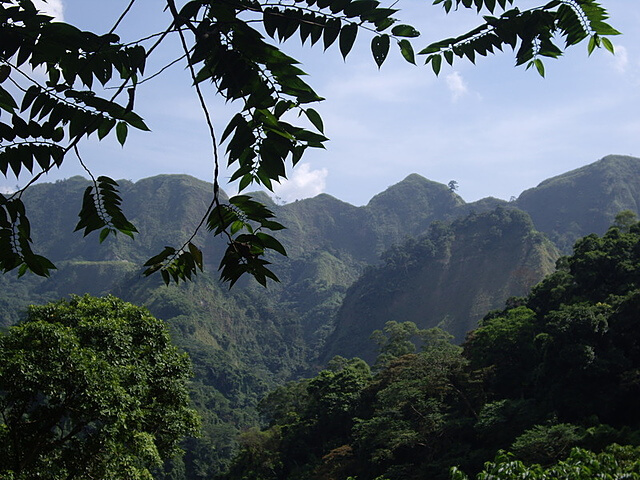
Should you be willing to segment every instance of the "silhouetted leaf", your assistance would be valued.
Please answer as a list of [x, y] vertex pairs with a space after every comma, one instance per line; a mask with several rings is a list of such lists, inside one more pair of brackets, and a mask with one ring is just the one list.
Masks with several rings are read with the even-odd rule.
[[379, 68], [381, 67], [387, 57], [389, 51], [390, 45], [390, 39], [388, 35], [384, 34], [385, 35], [379, 35], [373, 38], [371, 44], [372, 53], [375, 61]]
[[340, 37], [339, 41], [340, 49], [342, 55], [345, 59], [351, 50], [353, 46], [356, 39], [357, 33], [357, 28], [358, 28], [356, 24], [350, 24], [343, 26], [340, 32]]

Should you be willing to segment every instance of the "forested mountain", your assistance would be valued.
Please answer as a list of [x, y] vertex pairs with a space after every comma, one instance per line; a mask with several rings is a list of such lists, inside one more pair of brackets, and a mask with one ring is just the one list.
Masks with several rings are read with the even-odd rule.
[[[167, 245], [179, 245], [190, 235], [210, 200], [211, 185], [184, 175], [163, 175], [134, 182], [120, 181], [124, 211], [140, 232], [133, 241], [123, 235], [99, 245], [97, 234], [83, 239], [80, 233], [73, 233], [83, 192], [90, 181], [77, 177], [51, 184], [34, 185], [23, 197], [34, 227], [33, 236], [37, 251], [50, 257], [59, 267], [50, 278], [0, 276], [0, 326], [17, 322], [26, 305], [58, 299], [71, 293], [113, 294], [135, 304], [147, 306], [155, 316], [169, 323], [175, 342], [192, 356], [195, 373], [192, 396], [204, 418], [203, 437], [190, 440], [184, 462], [171, 466], [169, 478], [207, 478], [226, 468], [237, 432], [258, 422], [256, 403], [270, 389], [290, 379], [311, 375], [336, 353], [373, 359], [375, 344], [369, 338], [373, 330], [383, 328], [387, 320], [412, 320], [423, 328], [440, 324], [461, 340], [485, 313], [513, 295], [522, 295], [550, 269], [559, 252], [534, 228], [560, 240], [560, 248], [579, 232], [603, 233], [620, 209], [637, 210], [638, 175], [624, 174], [638, 167], [640, 160], [629, 157], [610, 157], [566, 175], [576, 181], [550, 180], [524, 193], [515, 203], [490, 198], [467, 204], [446, 186], [413, 174], [373, 198], [366, 206], [355, 207], [325, 194], [279, 206], [262, 193], [256, 194], [288, 229], [276, 233], [290, 255], [274, 259], [274, 272], [283, 280], [265, 289], [243, 278], [231, 291], [217, 280], [217, 260], [225, 244], [201, 231], [195, 240], [211, 263], [195, 282], [165, 287], [159, 278], [141, 278], [141, 263]], [[561, 187], [555, 203], [546, 204], [544, 192], [558, 183]], [[592, 179], [588, 196], [570, 193], [572, 188], [583, 188], [582, 177]], [[602, 204], [602, 212], [583, 214], [585, 207]], [[564, 223], [566, 212], [577, 212], [575, 219]], [[611, 185], [630, 194], [612, 194]], [[519, 208], [531, 213], [534, 223]]]
[[326, 344], [325, 361], [338, 354], [348, 358], [358, 356], [370, 362], [375, 358], [375, 346], [367, 337], [373, 329], [382, 329], [387, 321], [412, 321], [421, 328], [442, 327], [462, 342], [466, 333], [474, 328], [486, 312], [502, 305], [507, 297], [524, 295], [531, 286], [553, 271], [558, 254], [554, 246], [541, 234], [535, 231], [529, 216], [520, 211], [499, 207], [492, 212], [470, 215], [446, 224], [438, 222], [431, 225], [427, 234], [391, 248], [383, 256], [383, 265], [368, 269], [348, 291], [336, 318], [335, 331]]
[[[334, 355], [357, 356], [372, 361], [375, 346], [367, 337], [368, 332], [382, 328], [387, 320], [412, 321], [422, 328], [439, 326], [450, 332], [460, 341], [487, 311], [498, 307], [507, 297], [523, 295], [528, 288], [553, 270], [559, 250], [566, 253], [579, 237], [592, 233], [603, 233], [621, 210], [640, 211], [640, 161], [633, 157], [612, 155], [592, 164], [545, 181], [538, 186], [526, 191], [515, 201], [509, 202], [488, 198], [469, 204], [458, 202], [453, 206], [448, 204], [441, 209], [444, 218], [458, 218], [448, 226], [436, 223], [424, 237], [397, 244], [384, 254], [382, 265], [367, 271], [349, 290], [336, 317], [335, 330], [325, 347], [323, 357], [326, 362]], [[556, 246], [542, 239], [534, 229], [547, 234]], [[375, 198], [383, 196], [413, 178], [409, 176], [404, 182]], [[475, 214], [496, 208], [493, 213]], [[529, 213], [533, 222], [525, 215], [521, 211]], [[462, 297], [454, 292], [466, 292]]]
[[515, 206], [530, 214], [537, 229], [545, 233], [565, 253], [569, 253], [574, 243], [578, 238], [593, 233], [601, 234], [606, 230], [618, 212], [628, 209], [636, 212], [640, 211], [640, 163], [637, 158], [629, 156], [610, 155], [594, 163], [544, 181], [534, 188], [524, 191], [515, 202]]
[[[622, 227], [613, 227], [602, 237], [592, 234], [576, 242], [573, 256], [561, 258], [556, 272], [534, 287], [526, 297], [511, 301], [506, 308], [488, 313], [461, 347], [449, 343], [442, 329], [420, 329], [411, 322], [388, 322], [383, 331], [375, 332], [381, 350], [373, 372], [363, 360], [336, 357], [317, 376], [283, 386], [270, 393], [259, 406], [268, 428], [247, 432], [227, 479], [292, 480], [318, 479], [463, 480], [484, 468], [485, 474], [476, 478], [508, 479], [556, 479], [637, 478], [640, 471], [640, 416], [636, 401], [640, 392], [640, 345], [638, 308], [640, 304], [640, 222]], [[500, 449], [508, 449], [515, 455], [500, 453], [494, 463], [488, 463]], [[411, 340], [421, 338], [422, 350], [417, 351]], [[454, 476], [450, 476], [450, 467], [458, 467]]]

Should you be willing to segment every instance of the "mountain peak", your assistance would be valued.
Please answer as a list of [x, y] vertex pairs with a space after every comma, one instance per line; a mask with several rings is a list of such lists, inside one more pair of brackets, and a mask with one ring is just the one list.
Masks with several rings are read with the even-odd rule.
[[545, 232], [563, 251], [568, 252], [577, 238], [593, 233], [602, 234], [613, 221], [618, 212], [628, 209], [637, 212], [640, 208], [640, 158], [621, 155], [609, 155], [593, 163], [545, 180], [536, 187], [524, 191], [515, 202], [518, 207], [530, 213], [538, 230]]
[[387, 208], [392, 204], [396, 206], [404, 204], [411, 204], [415, 205], [416, 201], [429, 199], [427, 203], [432, 203], [438, 198], [447, 203], [453, 202], [456, 205], [464, 203], [460, 197], [454, 193], [445, 185], [428, 179], [418, 174], [414, 173], [409, 175], [403, 180], [389, 187], [382, 192], [373, 197], [366, 206], [372, 208]]

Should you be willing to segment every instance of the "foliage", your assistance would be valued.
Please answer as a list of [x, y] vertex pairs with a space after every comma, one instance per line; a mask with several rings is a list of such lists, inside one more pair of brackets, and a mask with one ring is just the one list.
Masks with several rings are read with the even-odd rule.
[[574, 445], [578, 444], [583, 440], [584, 434], [577, 426], [569, 424], [558, 424], [554, 425], [537, 425], [526, 431], [515, 440], [512, 446], [513, 451], [517, 457], [527, 463], [538, 463], [544, 465], [550, 465], [564, 458]]
[[[559, 271], [547, 277], [524, 298], [510, 300], [504, 310], [489, 313], [461, 347], [451, 345], [437, 329], [422, 331], [409, 322], [388, 322], [386, 330], [375, 333], [385, 360], [372, 377], [360, 377], [356, 385], [330, 371], [267, 396], [269, 408], [278, 417], [267, 431], [281, 435], [281, 442], [271, 444], [267, 457], [282, 463], [274, 478], [290, 479], [381, 478], [394, 480], [443, 479], [468, 480], [465, 471], [479, 479], [552, 479], [640, 478], [640, 416], [636, 407], [639, 392], [640, 350], [638, 326], [640, 303], [637, 274], [640, 269], [640, 222], [623, 229], [614, 225], [604, 236], [589, 235], [576, 243], [574, 254], [558, 262]], [[412, 336], [426, 339], [424, 349], [417, 353]], [[348, 410], [353, 419], [331, 424]], [[336, 365], [357, 365], [344, 359], [338, 359]]]
[[568, 1], [552, 1], [543, 6], [523, 11], [516, 8], [506, 10], [507, 5], [512, 6], [515, 0], [434, 0], [435, 4], [442, 3], [447, 12], [455, 5], [456, 9], [462, 5], [468, 8], [476, 7], [479, 13], [484, 7], [492, 14], [498, 5], [505, 10], [499, 17], [484, 16], [486, 23], [463, 35], [431, 44], [418, 53], [427, 56], [427, 63], [431, 63], [435, 74], [439, 73], [443, 57], [449, 65], [453, 65], [455, 57], [466, 58], [474, 63], [477, 55], [483, 56], [508, 46], [516, 50], [516, 65], [526, 64], [527, 69], [534, 66], [542, 77], [545, 72], [542, 57], [557, 58], [562, 54], [562, 48], [557, 45], [559, 38], [564, 40], [564, 49], [589, 37], [588, 53], [601, 45], [613, 53], [613, 45], [605, 35], [615, 35], [620, 33], [604, 22], [608, 17], [596, 2], [588, 0]]
[[[638, 448], [620, 446], [613, 444], [600, 454], [578, 448], [573, 449], [566, 459], [546, 468], [536, 464], [529, 466], [515, 458], [507, 452], [500, 452], [492, 462], [487, 462], [483, 471], [477, 474], [477, 480], [519, 480], [523, 479], [532, 480], [593, 480], [603, 478], [608, 478], [636, 480], [640, 478], [640, 452]], [[451, 473], [451, 480], [468, 480], [469, 477], [457, 468], [453, 467]]]
[[[335, 358], [329, 369], [321, 371], [314, 379], [289, 383], [270, 393], [260, 404], [261, 412], [269, 422], [269, 426], [261, 436], [252, 431], [241, 439], [241, 448], [230, 469], [228, 479], [253, 478], [267, 479], [274, 478], [306, 478], [317, 465], [315, 460], [346, 442], [359, 408], [363, 391], [372, 378], [366, 363], [359, 359], [348, 360]], [[248, 438], [256, 441], [246, 442]]]
[[179, 453], [179, 443], [184, 436], [197, 433], [198, 419], [189, 402], [186, 383], [191, 371], [188, 358], [172, 346], [164, 324], [146, 311], [113, 297], [95, 298], [86, 296], [30, 308], [26, 320], [0, 337], [0, 457], [4, 460], [0, 466], [0, 475], [15, 479], [40, 478], [151, 478], [150, 469], [158, 467], [163, 460]]
[[415, 323], [411, 322], [405, 322], [399, 323], [395, 321], [390, 321], [386, 323], [383, 331], [379, 330], [374, 330], [370, 337], [378, 346], [379, 353], [376, 362], [376, 368], [380, 368], [388, 365], [391, 360], [406, 354], [414, 353], [416, 349], [415, 342], [420, 332]]
[[626, 209], [619, 212], [616, 216], [614, 220], [613, 226], [617, 227], [624, 233], [629, 233], [632, 226], [638, 222], [638, 218], [636, 213], [630, 210]]
[[436, 464], [444, 465], [462, 448], [461, 433], [468, 427], [458, 420], [469, 414], [474, 408], [469, 401], [469, 394], [472, 389], [470, 380], [465, 370], [466, 362], [461, 356], [459, 347], [443, 342], [426, 348], [422, 353], [404, 355], [389, 363], [388, 367], [377, 375], [366, 393], [370, 403], [356, 423], [352, 432], [358, 456], [366, 458], [369, 464], [367, 473], [372, 476], [383, 475], [388, 478], [405, 478], [412, 472], [420, 472], [429, 478], [435, 473], [431, 468]]
[[[32, 176], [25, 187], [12, 194], [0, 196], [0, 267], [5, 272], [18, 268], [20, 276], [28, 271], [47, 276], [55, 266], [49, 259], [33, 252], [29, 216], [20, 197], [34, 182], [56, 166], [60, 166], [72, 151], [84, 168], [79, 148], [82, 138], [96, 136], [99, 140], [113, 135], [124, 146], [130, 128], [150, 130], [135, 108], [135, 95], [153, 75], [144, 70], [148, 59], [171, 35], [179, 38], [186, 64], [205, 115], [211, 138], [214, 184], [210, 202], [193, 234], [176, 247], [167, 247], [146, 262], [146, 275], [160, 271], [165, 283], [189, 279], [204, 267], [202, 251], [193, 241], [202, 225], [225, 239], [228, 245], [220, 263], [221, 277], [232, 285], [247, 272], [261, 284], [277, 279], [264, 255], [270, 251], [285, 254], [283, 246], [267, 231], [283, 229], [268, 208], [243, 194], [224, 201], [219, 188], [219, 149], [224, 142], [226, 161], [235, 168], [230, 180], [239, 182], [239, 191], [258, 183], [271, 190], [273, 182], [286, 176], [286, 162], [296, 165], [307, 148], [322, 148], [326, 140], [322, 118], [310, 105], [322, 99], [302, 78], [304, 71], [276, 45], [298, 34], [302, 43], [321, 44], [326, 48], [337, 42], [342, 57], [348, 56], [361, 29], [371, 34], [371, 52], [378, 67], [386, 61], [392, 40], [408, 63], [416, 63], [411, 39], [420, 35], [414, 27], [396, 22], [394, 8], [383, 7], [376, 0], [309, 0], [304, 4], [298, 2], [190, 0], [178, 8], [174, 0], [167, 0], [157, 6], [171, 14], [165, 31], [130, 42], [123, 42], [115, 32], [120, 19], [106, 35], [86, 32], [38, 13], [31, 0], [0, 0], [0, 84], [0, 107], [5, 118], [0, 123], [0, 171], [5, 175], [29, 172]], [[558, 57], [563, 49], [553, 42], [564, 37], [566, 48], [589, 37], [588, 52], [599, 46], [614, 50], [606, 36], [619, 33], [604, 22], [607, 14], [595, 0], [559, 0], [528, 10], [510, 9], [513, 0], [498, 0], [501, 17], [485, 16], [483, 25], [459, 37], [438, 42], [420, 51], [438, 74], [443, 57], [451, 65], [455, 55], [472, 60], [507, 45], [515, 49], [517, 64], [534, 65], [540, 74], [544, 74], [541, 56]], [[101, 241], [118, 232], [132, 237], [138, 230], [123, 214], [117, 183], [104, 175], [96, 178], [87, 170], [93, 182], [85, 191], [77, 229], [86, 234], [99, 229]], [[239, 104], [238, 111], [218, 138], [202, 90], [210, 82], [215, 93]], [[496, 0], [434, 0], [448, 11], [454, 6], [495, 12]], [[304, 115], [316, 131], [288, 123], [289, 111]], [[40, 82], [32, 71], [42, 69], [47, 80]], [[257, 22], [270, 40], [252, 25]]]

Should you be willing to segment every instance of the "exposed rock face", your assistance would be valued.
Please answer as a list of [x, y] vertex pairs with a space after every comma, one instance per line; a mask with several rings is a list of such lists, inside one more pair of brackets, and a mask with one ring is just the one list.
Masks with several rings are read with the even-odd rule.
[[451, 226], [439, 225], [421, 239], [393, 249], [382, 266], [369, 270], [349, 289], [337, 316], [333, 335], [329, 337], [323, 357], [326, 361], [334, 355], [359, 356], [371, 362], [375, 357], [374, 345], [367, 339], [373, 329], [382, 329], [387, 321], [412, 321], [422, 328], [441, 327], [449, 331], [460, 341], [489, 310], [502, 307], [506, 298], [525, 294], [529, 288], [553, 270], [559, 252], [544, 236], [536, 232], [528, 215], [518, 210], [499, 208], [493, 212], [470, 216], [453, 222]]

